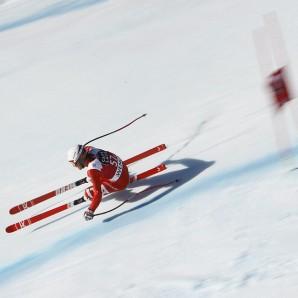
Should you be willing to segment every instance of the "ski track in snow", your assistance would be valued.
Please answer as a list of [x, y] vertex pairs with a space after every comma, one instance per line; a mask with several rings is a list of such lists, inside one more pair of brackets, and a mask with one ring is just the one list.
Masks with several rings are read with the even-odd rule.
[[[85, 244], [126, 226], [146, 219], [160, 212], [169, 211], [169, 209], [181, 204], [181, 200], [198, 200], [197, 195], [201, 193], [217, 187], [223, 187], [227, 186], [236, 179], [240, 179], [244, 176], [258, 172], [271, 170], [270, 168], [280, 165], [281, 159], [279, 154], [272, 154], [238, 167], [210, 177], [204, 178], [193, 183], [188, 187], [186, 187], [181, 190], [177, 190], [181, 185], [175, 186], [154, 197], [148, 201], [123, 212], [119, 212], [115, 215], [110, 216], [103, 221], [93, 226], [74, 233], [62, 238], [46, 249], [25, 257], [0, 269], [0, 283], [4, 283], [23, 273], [31, 270], [51, 260], [69, 252]], [[182, 179], [185, 178], [185, 173], [189, 170], [182, 170], [182, 174], [180, 177], [175, 171], [152, 178], [158, 180], [167, 176], [165, 181], [178, 178]], [[253, 272], [243, 277], [236, 281], [228, 281], [233, 284], [245, 285], [250, 279], [257, 277], [257, 273]], [[214, 278], [210, 278], [208, 282], [203, 280], [196, 285], [197, 288], [204, 287]], [[202, 162], [207, 164], [202, 171], [213, 165], [214, 162]], [[158, 201], [158, 204], [151, 204]], [[191, 179], [195, 178], [194, 175]]]
[[[71, 1], [67, 0], [65, 1], [59, 1], [58, 3], [50, 5], [47, 7], [27, 16], [17, 19], [13, 21], [0, 24], [0, 32], [1, 32], [13, 29], [35, 22], [46, 18], [58, 16], [77, 10], [85, 8], [105, 2], [109, 0], [73, 0]], [[1, 6], [1, 1], [0, 4]]]

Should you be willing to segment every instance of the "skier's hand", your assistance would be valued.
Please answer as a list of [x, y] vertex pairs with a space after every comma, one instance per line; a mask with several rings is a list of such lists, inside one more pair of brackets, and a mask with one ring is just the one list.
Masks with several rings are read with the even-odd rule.
[[84, 213], [84, 217], [86, 221], [92, 220], [94, 216], [94, 211], [93, 211], [88, 208]]

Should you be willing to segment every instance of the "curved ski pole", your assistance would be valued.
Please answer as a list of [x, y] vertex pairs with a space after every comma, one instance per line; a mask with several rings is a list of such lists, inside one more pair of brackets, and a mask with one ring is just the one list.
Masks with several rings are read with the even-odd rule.
[[144, 114], [140, 116], [135, 119], [129, 123], [120, 128], [117, 129], [113, 131], [100, 136], [89, 141], [84, 144], [83, 147], [84, 147], [88, 144], [98, 139], [105, 137], [121, 130], [129, 126], [138, 120], [146, 116], [148, 114]]
[[150, 191], [154, 189], [157, 189], [162, 187], [166, 187], [174, 183], [180, 182], [179, 181], [179, 179], [174, 179], [176, 180], [170, 181], [171, 182], [156, 185], [150, 186], [143, 190], [134, 194], [128, 199], [127, 199], [120, 204], [113, 208], [103, 212], [94, 214], [93, 216], [97, 216], [105, 214], [113, 211], [117, 209], [126, 203], [130, 201], [139, 195], [148, 191]]
[[94, 214], [93, 217], [105, 214], [113, 211], [117, 209], [129, 201], [131, 199], [128, 199], [124, 201], [120, 204], [113, 208], [106, 211]]

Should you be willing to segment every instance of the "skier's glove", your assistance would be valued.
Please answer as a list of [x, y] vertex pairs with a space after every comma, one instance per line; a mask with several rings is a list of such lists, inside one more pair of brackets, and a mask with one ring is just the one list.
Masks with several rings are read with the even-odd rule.
[[94, 216], [94, 211], [93, 211], [89, 209], [87, 209], [84, 213], [84, 217], [86, 221], [92, 220]]

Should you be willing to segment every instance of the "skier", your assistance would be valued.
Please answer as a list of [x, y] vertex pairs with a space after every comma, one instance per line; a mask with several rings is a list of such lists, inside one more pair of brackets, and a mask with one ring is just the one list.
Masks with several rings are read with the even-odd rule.
[[86, 221], [93, 219], [95, 210], [100, 204], [103, 194], [111, 193], [125, 189], [129, 183], [129, 174], [127, 166], [124, 163], [118, 156], [110, 152], [90, 146], [77, 145], [69, 149], [67, 156], [68, 160], [72, 165], [80, 170], [87, 167], [87, 175], [88, 179], [92, 184], [92, 186], [86, 189], [84, 197], [92, 202], [84, 213], [84, 217]]

